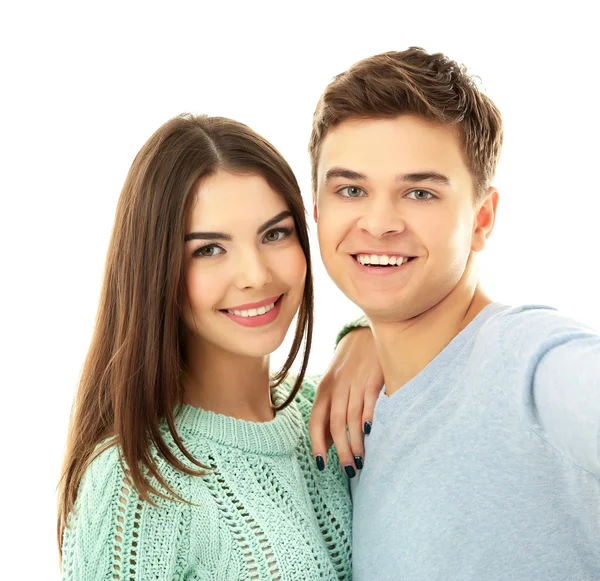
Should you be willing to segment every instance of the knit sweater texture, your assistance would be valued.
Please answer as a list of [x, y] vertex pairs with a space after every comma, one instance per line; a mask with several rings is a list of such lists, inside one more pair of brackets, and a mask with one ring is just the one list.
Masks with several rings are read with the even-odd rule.
[[[188, 476], [158, 457], [161, 473], [176, 492], [194, 504], [154, 497], [158, 507], [142, 501], [131, 484], [120, 460], [120, 448], [113, 446], [94, 459], [85, 474], [64, 535], [62, 577], [64, 581], [108, 580], [113, 581], [177, 580], [202, 581], [232, 581], [350, 580], [351, 576], [351, 506], [347, 479], [332, 447], [324, 472], [318, 472], [312, 457], [307, 425], [316, 389], [315, 378], [306, 378], [296, 400], [267, 423], [248, 422], [185, 405], [176, 412], [176, 427], [188, 451], [197, 459], [212, 468], [202, 476]], [[272, 391], [274, 404], [282, 402], [291, 388], [291, 378]], [[163, 435], [177, 457], [187, 465], [192, 466], [178, 450], [164, 424]]]

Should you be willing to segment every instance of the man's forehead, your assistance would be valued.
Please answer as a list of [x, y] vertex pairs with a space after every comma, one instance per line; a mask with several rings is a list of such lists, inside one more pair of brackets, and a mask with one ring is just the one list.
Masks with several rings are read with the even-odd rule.
[[458, 133], [455, 129], [416, 118], [411, 119], [365, 120], [349, 120], [341, 123], [330, 130], [323, 140], [318, 165], [319, 180], [323, 181], [331, 176], [352, 178], [341, 173], [355, 172], [368, 177], [369, 173], [402, 174], [429, 172], [445, 175], [454, 171], [466, 170]]
[[457, 126], [450, 126], [412, 115], [402, 115], [397, 117], [386, 119], [350, 119], [342, 121], [329, 129], [325, 135], [321, 145], [321, 150], [334, 148], [350, 140], [359, 142], [371, 138], [391, 140], [402, 140], [409, 138], [417, 143], [444, 140], [451, 142], [460, 141], [460, 132]]

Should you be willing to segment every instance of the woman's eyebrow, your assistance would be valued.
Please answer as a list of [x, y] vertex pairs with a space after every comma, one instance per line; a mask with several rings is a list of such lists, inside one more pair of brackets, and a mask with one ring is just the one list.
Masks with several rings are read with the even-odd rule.
[[[229, 234], [221, 232], [192, 232], [185, 235], [184, 241], [186, 242], [192, 240], [221, 240], [230, 241], [234, 238]], [[267, 221], [257, 229], [257, 234], [260, 234], [272, 226], [286, 218], [292, 216], [292, 212], [286, 209]]]
[[272, 218], [267, 221], [261, 226], [257, 230], [257, 234], [260, 234], [272, 226], [276, 224], [286, 218], [292, 216], [292, 211], [286, 210], [281, 212]]
[[205, 240], [222, 240], [231, 241], [233, 236], [223, 233], [219, 232], [192, 232], [185, 235], [184, 242], [196, 239]]

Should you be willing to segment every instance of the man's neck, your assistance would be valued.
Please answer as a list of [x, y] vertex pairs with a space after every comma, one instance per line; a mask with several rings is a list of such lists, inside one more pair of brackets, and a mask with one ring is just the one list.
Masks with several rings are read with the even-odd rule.
[[383, 369], [386, 387], [386, 394], [390, 396], [415, 377], [468, 325], [483, 308], [492, 302], [483, 292], [478, 285], [469, 290], [459, 284], [454, 290], [432, 308], [409, 320], [400, 322], [371, 321], [373, 331], [377, 346], [379, 358]]

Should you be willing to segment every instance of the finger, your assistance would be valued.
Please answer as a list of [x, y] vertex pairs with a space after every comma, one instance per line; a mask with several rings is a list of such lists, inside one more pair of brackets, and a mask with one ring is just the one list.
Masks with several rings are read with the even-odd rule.
[[362, 417], [362, 427], [364, 435], [369, 435], [372, 427], [375, 406], [378, 399], [381, 386], [378, 386], [377, 391], [368, 388], [364, 394]]
[[355, 464], [357, 469], [361, 470], [364, 460], [363, 427], [363, 422], [362, 422], [364, 402], [364, 389], [361, 387], [351, 386], [348, 406], [347, 417], [348, 432], [350, 439], [350, 445]]
[[316, 396], [308, 425], [310, 434], [313, 456], [318, 469], [322, 470], [325, 468], [327, 460], [327, 452], [332, 443], [332, 439], [329, 426], [330, 410], [328, 397], [320, 397]]
[[349, 396], [349, 391], [345, 385], [342, 389], [337, 390], [333, 398], [330, 416], [330, 431], [341, 463], [349, 478], [353, 478], [356, 474], [356, 467], [353, 454], [349, 443], [346, 425]]

